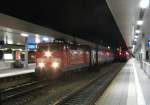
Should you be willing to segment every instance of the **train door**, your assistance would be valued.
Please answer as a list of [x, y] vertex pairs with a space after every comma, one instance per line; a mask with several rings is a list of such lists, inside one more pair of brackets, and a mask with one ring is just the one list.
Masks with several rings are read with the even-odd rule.
[[95, 50], [91, 50], [91, 64], [92, 66], [96, 64], [96, 51]]

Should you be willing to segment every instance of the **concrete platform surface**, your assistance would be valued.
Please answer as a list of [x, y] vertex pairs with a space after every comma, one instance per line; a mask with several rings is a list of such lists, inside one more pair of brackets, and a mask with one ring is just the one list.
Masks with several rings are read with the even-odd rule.
[[21, 68], [15, 69], [4, 69], [2, 70], [1, 68], [0, 73], [0, 78], [11, 77], [12, 76], [19, 75], [26, 74], [30, 73], [35, 72], [35, 64], [29, 64], [29, 65], [28, 69], [23, 68], [19, 69]]
[[102, 95], [97, 101], [95, 104], [96, 105], [150, 105], [150, 80], [148, 76], [145, 73], [140, 67], [140, 65], [138, 61], [134, 59], [130, 59], [122, 69], [118, 75], [116, 76], [112, 82], [105, 91]]

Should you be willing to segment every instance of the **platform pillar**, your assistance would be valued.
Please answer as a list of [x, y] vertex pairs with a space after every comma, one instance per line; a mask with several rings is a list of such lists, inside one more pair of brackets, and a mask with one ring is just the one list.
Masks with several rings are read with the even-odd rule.
[[28, 42], [27, 44], [28, 37], [25, 37], [25, 57], [24, 68], [28, 68]]

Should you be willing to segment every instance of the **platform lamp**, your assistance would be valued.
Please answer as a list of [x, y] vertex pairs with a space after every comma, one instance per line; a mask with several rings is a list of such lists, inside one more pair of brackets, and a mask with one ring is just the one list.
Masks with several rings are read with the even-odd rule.
[[139, 5], [140, 7], [140, 8], [144, 9], [149, 8], [150, 2], [149, 0], [141, 0]]
[[28, 42], [28, 37], [29, 35], [25, 33], [21, 33], [21, 37], [22, 35], [25, 39], [25, 57], [24, 68], [28, 68], [28, 45], [27, 40]]

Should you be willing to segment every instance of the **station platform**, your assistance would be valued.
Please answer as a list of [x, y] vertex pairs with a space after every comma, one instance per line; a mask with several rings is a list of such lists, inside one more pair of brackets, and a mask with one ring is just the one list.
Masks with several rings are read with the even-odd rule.
[[28, 69], [23, 68], [21, 69], [22, 68], [14, 69], [1, 69], [0, 72], [0, 78], [4, 78], [18, 75], [26, 74], [35, 72], [35, 64], [29, 64], [28, 67]]
[[130, 59], [118, 74], [113, 80], [110, 85], [109, 85], [105, 91], [101, 96], [96, 102], [95, 105], [150, 105], [150, 79], [140, 67], [140, 63], [136, 60], [134, 59]]

